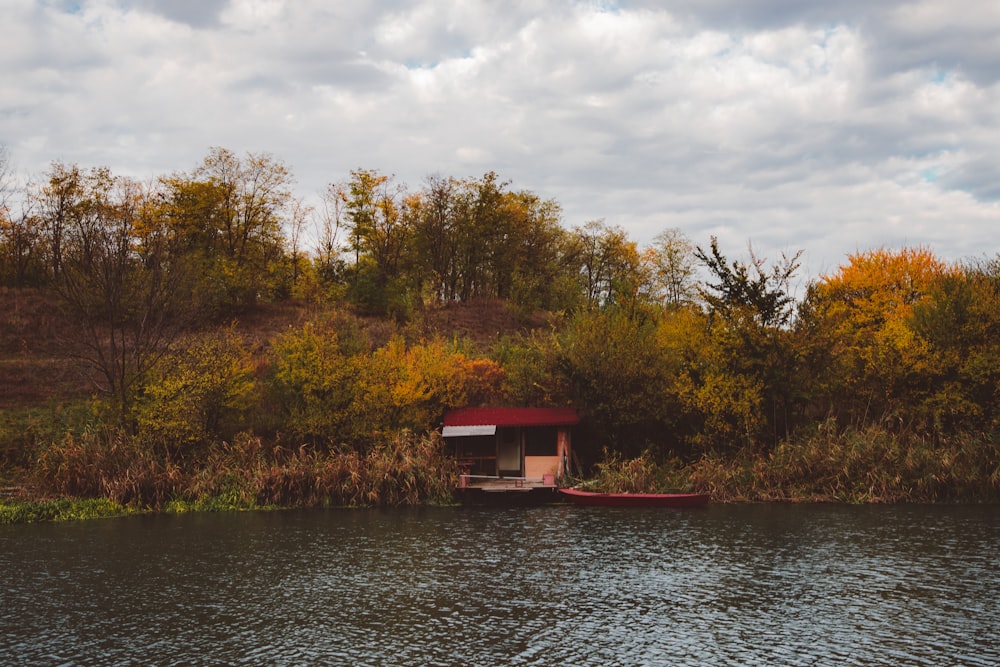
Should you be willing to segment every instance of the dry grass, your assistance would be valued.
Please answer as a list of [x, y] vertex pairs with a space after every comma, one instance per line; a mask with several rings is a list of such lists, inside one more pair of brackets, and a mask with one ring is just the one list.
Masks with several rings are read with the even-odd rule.
[[183, 466], [156, 458], [150, 451], [119, 433], [87, 433], [79, 437], [69, 436], [42, 449], [32, 472], [35, 485], [44, 496], [107, 499], [125, 505], [158, 509], [176, 501], [212, 508], [227, 509], [264, 507], [393, 506], [448, 502], [459, 478], [456, 463], [445, 455], [442, 441], [437, 434], [418, 436], [404, 431], [375, 444], [366, 456], [353, 451], [322, 452], [304, 446], [293, 451], [278, 448], [268, 449], [257, 436], [241, 435], [233, 443], [216, 446], [201, 461]]

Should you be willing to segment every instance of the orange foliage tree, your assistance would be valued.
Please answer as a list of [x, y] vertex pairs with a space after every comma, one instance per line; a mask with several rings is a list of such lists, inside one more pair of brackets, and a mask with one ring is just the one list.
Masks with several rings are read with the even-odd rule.
[[873, 421], [904, 419], [913, 388], [922, 383], [930, 368], [930, 356], [927, 341], [916, 333], [911, 325], [914, 310], [929, 300], [937, 284], [956, 272], [924, 248], [905, 248], [898, 251], [879, 249], [853, 254], [837, 273], [824, 277], [810, 287], [801, 311], [800, 331], [807, 333], [814, 389], [819, 389], [814, 398], [827, 405], [827, 411], [861, 424]]
[[436, 427], [446, 410], [479, 402], [487, 402], [499, 392], [503, 374], [498, 364], [488, 360], [471, 358], [458, 344], [437, 339], [412, 345], [397, 337], [365, 358], [358, 366], [357, 384], [351, 411], [358, 436], [364, 436], [400, 429], [422, 431]]

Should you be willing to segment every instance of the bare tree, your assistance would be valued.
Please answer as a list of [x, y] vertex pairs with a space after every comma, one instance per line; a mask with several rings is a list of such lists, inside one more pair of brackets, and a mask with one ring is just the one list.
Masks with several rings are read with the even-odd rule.
[[660, 296], [667, 305], [676, 307], [693, 302], [697, 294], [694, 276], [696, 267], [695, 260], [695, 247], [679, 228], [670, 228], [657, 235], [654, 239], [654, 245], [650, 248], [651, 254], [653, 279]]
[[343, 249], [339, 237], [344, 224], [347, 208], [348, 197], [346, 186], [340, 183], [330, 183], [323, 192], [322, 199], [322, 212], [316, 219], [316, 229], [315, 250], [318, 270], [323, 281], [334, 281], [339, 275], [342, 268], [340, 259]]
[[[7, 149], [0, 144], [0, 279], [17, 287], [24, 287], [28, 282], [30, 272], [40, 253], [40, 239], [38, 219], [32, 213], [32, 202], [22, 196], [24, 191], [17, 182], [12, 169]], [[17, 205], [20, 197], [20, 214], [15, 214], [13, 210]]]
[[0, 217], [6, 218], [9, 214], [10, 210], [10, 200], [14, 190], [14, 183], [8, 150], [5, 145], [0, 145]]
[[64, 311], [72, 350], [96, 371], [100, 390], [111, 398], [122, 427], [129, 429], [133, 395], [136, 389], [185, 324], [186, 304], [191, 302], [183, 293], [188, 281], [167, 271], [170, 266], [166, 235], [155, 232], [159, 224], [150, 191], [135, 181], [113, 176], [104, 168], [84, 173], [74, 169], [78, 175], [78, 196], [73, 202], [72, 224], [64, 230], [65, 240], [58, 276], [54, 283]]

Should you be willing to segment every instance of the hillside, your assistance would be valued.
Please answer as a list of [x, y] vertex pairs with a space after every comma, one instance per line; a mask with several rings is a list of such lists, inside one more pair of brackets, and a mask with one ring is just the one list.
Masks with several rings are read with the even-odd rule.
[[[40, 290], [0, 288], [0, 410], [18, 409], [83, 398], [93, 394], [97, 386], [92, 369], [71, 354], [72, 341], [67, 339], [56, 302], [52, 296]], [[428, 338], [438, 335], [465, 338], [484, 348], [492, 344], [502, 335], [544, 325], [547, 317], [540, 313], [524, 320], [503, 302], [482, 300], [470, 303], [453, 303], [428, 307], [403, 328], [393, 322], [375, 318], [358, 318], [359, 324], [374, 345], [381, 345], [395, 332], [404, 330], [407, 335]], [[289, 301], [262, 304], [229, 320], [209, 325], [223, 327], [235, 321], [236, 329], [259, 354], [264, 352], [273, 338], [291, 327], [298, 326], [317, 314], [317, 306]]]
[[67, 353], [66, 341], [61, 338], [60, 315], [53, 299], [41, 291], [29, 289], [23, 290], [0, 288], [0, 410], [31, 406], [54, 400], [59, 401], [88, 395], [93, 386], [92, 378], [87, 368]]

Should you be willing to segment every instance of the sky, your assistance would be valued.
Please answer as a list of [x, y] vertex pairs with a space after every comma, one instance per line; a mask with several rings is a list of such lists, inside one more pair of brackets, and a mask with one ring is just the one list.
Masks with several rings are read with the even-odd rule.
[[213, 147], [274, 155], [293, 170], [298, 196], [315, 203], [327, 183], [347, 180], [352, 169], [375, 169], [416, 191], [430, 175], [477, 178], [492, 170], [513, 187], [559, 202], [567, 229], [595, 220], [622, 227], [642, 247], [671, 227], [705, 248], [715, 235], [725, 256], [747, 259], [750, 249], [769, 264], [803, 249], [801, 274], [809, 278], [835, 272], [855, 251], [925, 247], [946, 261], [997, 257], [1000, 244], [1000, 3], [981, 0], [673, 0], [504, 0], [385, 0], [2, 0], [0, 22], [8, 27], [0, 44], [0, 141], [21, 178], [38, 180], [54, 162], [109, 167], [115, 173], [143, 179], [194, 169]]

